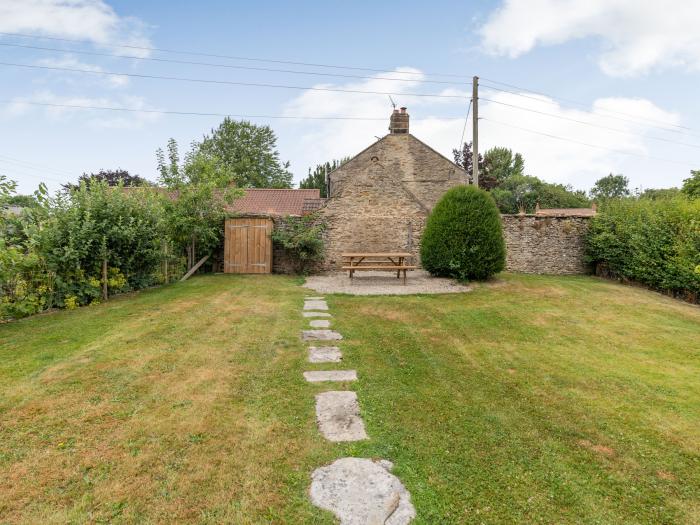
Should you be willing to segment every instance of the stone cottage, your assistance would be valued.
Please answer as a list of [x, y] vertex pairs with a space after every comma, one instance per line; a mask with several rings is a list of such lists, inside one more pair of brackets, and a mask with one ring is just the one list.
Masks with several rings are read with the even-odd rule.
[[[405, 108], [393, 111], [390, 120], [389, 133], [327, 175], [328, 199], [320, 198], [318, 190], [299, 190], [247, 189], [244, 197], [236, 201], [230, 211], [240, 217], [261, 217], [269, 219], [275, 228], [284, 227], [283, 216], [301, 216], [317, 211], [326, 228], [324, 233], [325, 261], [316, 270], [336, 270], [344, 263], [340, 254], [348, 252], [411, 252], [414, 264], [420, 265], [420, 241], [428, 215], [445, 192], [454, 186], [468, 183], [467, 172], [409, 133], [409, 116]], [[506, 270], [515, 272], [555, 274], [575, 274], [589, 272], [584, 256], [584, 240], [594, 209], [538, 209], [535, 214], [501, 215], [507, 255]], [[288, 273], [295, 266], [287, 253], [277, 245], [271, 253], [272, 263], [268, 266], [273, 272]]]
[[393, 112], [390, 119], [389, 133], [329, 174], [328, 179], [329, 198], [320, 211], [326, 222], [326, 269], [336, 268], [342, 265], [341, 253], [354, 251], [391, 252], [405, 251], [414, 254], [414, 262], [419, 263], [420, 240], [427, 217], [437, 202], [449, 188], [468, 182], [467, 172], [409, 133], [409, 115], [404, 107]]

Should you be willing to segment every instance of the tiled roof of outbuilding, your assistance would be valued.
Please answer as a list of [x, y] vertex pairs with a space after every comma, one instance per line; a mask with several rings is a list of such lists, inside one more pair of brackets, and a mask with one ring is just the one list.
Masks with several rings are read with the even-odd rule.
[[311, 208], [313, 202], [320, 200], [320, 189], [263, 189], [252, 188], [244, 190], [244, 196], [236, 199], [230, 208], [234, 212], [245, 214], [258, 214], [285, 216], [289, 215], [300, 216], [310, 212], [305, 208], [309, 207], [312, 211], [320, 207]]

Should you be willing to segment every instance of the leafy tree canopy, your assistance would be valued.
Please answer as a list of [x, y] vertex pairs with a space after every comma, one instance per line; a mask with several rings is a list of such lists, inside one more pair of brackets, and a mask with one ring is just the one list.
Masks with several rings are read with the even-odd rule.
[[[465, 142], [461, 149], [453, 149], [453, 155], [455, 164], [456, 164], [462, 168], [467, 172], [470, 184], [473, 180], [473, 165], [472, 142]], [[479, 173], [483, 173], [484, 167], [484, 158], [480, 153], [478, 159], [478, 165]]]
[[197, 156], [201, 155], [214, 161], [220, 173], [225, 173], [237, 187], [272, 188], [290, 188], [292, 183], [292, 174], [288, 170], [289, 162], [282, 163], [276, 147], [277, 138], [270, 126], [259, 126], [246, 121], [237, 121], [226, 117], [223, 122], [200, 142], [193, 144], [193, 155]]
[[629, 179], [621, 174], [614, 175], [612, 173], [607, 176], [597, 180], [590, 193], [592, 199], [601, 200], [626, 197], [630, 195], [630, 191], [628, 187]]
[[89, 185], [95, 182], [103, 182], [110, 186], [116, 186], [120, 185], [127, 186], [150, 186], [151, 184], [148, 180], [136, 174], [132, 175], [127, 170], [119, 169], [113, 170], [101, 170], [96, 173], [83, 173], [79, 178], [77, 184], [68, 183], [61, 186], [66, 190], [72, 191], [79, 188], [81, 183], [85, 182]]
[[230, 167], [212, 154], [204, 154], [195, 146], [191, 152], [186, 155], [185, 161], [181, 164], [177, 141], [170, 139], [167, 146], [167, 160], [162, 148], [156, 151], [160, 183], [170, 190], [170, 194], [165, 203], [165, 210], [168, 234], [177, 246], [187, 252], [187, 267], [191, 268], [197, 261], [197, 255], [206, 254], [220, 244], [223, 234], [223, 223], [227, 213], [226, 209], [238, 196], [242, 195], [242, 190], [230, 186], [233, 179]]
[[308, 176], [300, 182], [299, 187], [301, 189], [320, 189], [320, 195], [324, 198], [328, 197], [328, 194], [326, 184], [326, 174], [334, 170], [349, 160], [347, 157], [340, 160], [335, 160], [317, 165], [313, 172], [309, 169]]
[[0, 174], [0, 204], [4, 204], [10, 197], [14, 192], [16, 188], [16, 182], [8, 179], [6, 176]]
[[691, 170], [691, 175], [689, 178], [685, 179], [681, 190], [682, 192], [692, 198], [700, 198], [700, 170]]
[[496, 202], [501, 213], [518, 213], [522, 209], [527, 213], [533, 213], [538, 203], [544, 208], [570, 208], [587, 207], [591, 204], [584, 191], [574, 190], [569, 186], [565, 186], [561, 184], [548, 183], [534, 176], [518, 175], [512, 175], [491, 191], [492, 196]]
[[654, 200], [658, 200], [671, 199], [677, 197], [681, 191], [677, 188], [664, 188], [658, 189], [650, 188], [643, 191], [639, 196], [640, 199]]
[[524, 161], [521, 153], [513, 153], [510, 149], [503, 147], [495, 147], [485, 152], [483, 167], [479, 180], [479, 186], [488, 189], [495, 187], [503, 183], [513, 176], [524, 176]]
[[32, 195], [11, 195], [6, 201], [8, 205], [11, 205], [23, 207], [32, 207], [37, 205], [37, 199]]

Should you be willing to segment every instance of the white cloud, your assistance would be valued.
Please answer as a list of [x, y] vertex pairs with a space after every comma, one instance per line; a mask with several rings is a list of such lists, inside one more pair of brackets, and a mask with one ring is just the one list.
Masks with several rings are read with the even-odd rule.
[[[112, 47], [122, 45], [150, 47], [150, 42], [146, 35], [146, 26], [140, 19], [118, 15], [111, 6], [101, 0], [0, 0], [0, 31], [14, 33], [29, 33], [64, 38], [87, 40], [104, 47]], [[149, 54], [148, 50], [131, 49], [129, 53], [144, 56]]]
[[[74, 55], [67, 54], [60, 58], [48, 58], [37, 61], [37, 64], [44, 66], [51, 67], [86, 70], [98, 73], [103, 72], [103, 68], [97, 65], [85, 63], [78, 60]], [[129, 83], [129, 77], [125, 76], [107, 75], [91, 76], [93, 80], [111, 87], [126, 87]], [[76, 75], [79, 75], [80, 84], [84, 85], [86, 81], [86, 76], [81, 73], [74, 73], [57, 71], [56, 73], [72, 81], [74, 80]]]
[[6, 106], [6, 114], [10, 117], [20, 117], [24, 118], [34, 112], [41, 112], [48, 118], [54, 120], [76, 120], [81, 119], [88, 126], [96, 128], [109, 128], [113, 129], [136, 128], [156, 121], [160, 118], [160, 114], [154, 113], [125, 112], [95, 109], [84, 109], [69, 106], [122, 107], [143, 110], [150, 110], [155, 109], [147, 103], [143, 97], [123, 95], [117, 98], [105, 97], [59, 96], [50, 91], [38, 91], [27, 97], [18, 97]]
[[[678, 184], [690, 168], [690, 153], [675, 146], [649, 140], [645, 135], [655, 135], [681, 141], [676, 135], [667, 134], [652, 126], [680, 124], [680, 116], [659, 108], [649, 100], [626, 98], [602, 98], [595, 101], [589, 110], [566, 109], [548, 97], [527, 94], [525, 99], [517, 94], [494, 92], [482, 88], [480, 107], [480, 148], [482, 152], [493, 146], [505, 146], [524, 154], [527, 172], [548, 181], [569, 184], [581, 189], [587, 189], [599, 178], [611, 172], [623, 172], [631, 178], [633, 185], [663, 187]], [[379, 121], [345, 120], [317, 121], [295, 121], [276, 126], [280, 131], [280, 147], [293, 161], [292, 167], [299, 176], [304, 176], [307, 168], [328, 160], [355, 155], [386, 133], [391, 109], [387, 96], [352, 93], [306, 91], [288, 103], [285, 110], [286, 115], [378, 117]], [[417, 82], [401, 82], [376, 79], [334, 87], [338, 88], [371, 91], [389, 91], [400, 94], [393, 97], [399, 105], [406, 105], [411, 116], [410, 132], [447, 157], [452, 159], [452, 150], [458, 146], [463, 127], [467, 102], [456, 99], [437, 99], [405, 95], [419, 90]], [[683, 154], [688, 153], [689, 167], [671, 165], [610, 151], [618, 150], [635, 155], [669, 157], [683, 162]], [[514, 128], [519, 127], [569, 139], [574, 142], [559, 140]], [[471, 120], [464, 139], [471, 140]], [[596, 125], [588, 126], [564, 119], [573, 119]], [[523, 107], [531, 111], [513, 108], [503, 104]], [[552, 114], [559, 118], [538, 114], [533, 111]], [[659, 178], [659, 169], [662, 165], [664, 179]], [[595, 148], [580, 143], [601, 146]], [[596, 126], [614, 128], [606, 130]]]
[[[485, 117], [480, 126], [480, 139], [484, 149], [498, 145], [504, 145], [524, 154], [527, 172], [553, 182], [568, 184], [581, 189], [588, 189], [596, 179], [610, 172], [627, 171], [637, 157], [652, 156], [654, 142], [644, 136], [666, 136], [663, 131], [653, 129], [656, 124], [671, 126], [681, 123], [677, 114], [664, 111], [646, 99], [602, 98], [595, 101], [590, 110], [566, 109], [548, 97], [527, 94], [528, 99], [511, 93], [490, 93], [486, 90], [480, 112]], [[650, 176], [653, 172], [653, 166], [648, 165], [645, 172], [627, 173], [635, 184], [654, 185]], [[509, 106], [519, 106], [526, 109], [518, 109]]]
[[646, 73], [652, 70], [673, 67], [700, 71], [700, 2], [691, 0], [668, 0], [663, 2], [631, 0], [506, 0], [491, 15], [480, 31], [483, 48], [489, 52], [514, 58], [528, 52], [538, 45], [556, 45], [575, 39], [594, 37], [603, 40], [603, 49], [598, 61], [603, 71], [612, 76], [628, 76]]

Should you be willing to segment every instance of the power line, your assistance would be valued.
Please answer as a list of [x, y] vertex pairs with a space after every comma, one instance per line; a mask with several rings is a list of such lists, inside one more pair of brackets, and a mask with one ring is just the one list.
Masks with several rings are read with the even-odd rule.
[[[690, 130], [693, 128], [672, 124], [659, 122], [654, 120], [602, 108], [598, 108], [593, 111], [601, 116], [630, 123], [641, 124], [668, 132], [679, 133], [694, 136], [699, 136], [694, 134], [688, 133], [683, 130]], [[561, 105], [553, 100], [544, 100], [540, 97], [542, 96], [563, 101], [568, 100], [534, 92], [530, 92], [541, 95], [539, 97], [531, 96], [515, 91], [500, 88], [486, 84], [483, 84], [486, 88], [501, 92], [512, 94], [516, 96], [537, 101], [541, 103], [547, 103], [558, 107]], [[610, 113], [626, 115], [632, 117], [632, 119], [619, 117], [612, 115], [607, 115], [604, 113]], [[590, 106], [576, 101], [575, 105], [589, 109]], [[647, 122], [653, 122], [660, 123], [663, 125], [651, 125]], [[673, 129], [674, 127], [683, 129]]]
[[[259, 115], [228, 113], [186, 111], [174, 111], [118, 107], [102, 106], [67, 104], [5, 99], [0, 101], [2, 103], [14, 103], [50, 107], [79, 109], [147, 113], [173, 115], [196, 116], [209, 116], [226, 117], [245, 118], [276, 119], [305, 120], [340, 120], [363, 121], [385, 121], [387, 117], [363, 117], [341, 116], [328, 117], [322, 116], [284, 115]], [[423, 120], [419, 118], [412, 120]]]
[[[0, 42], [0, 46], [47, 51], [53, 51], [104, 57], [179, 64], [204, 66], [252, 71], [274, 72], [312, 76], [320, 76], [346, 78], [373, 80], [384, 80], [406, 82], [427, 83], [453, 85], [462, 85], [462, 82], [452, 81], [429, 80], [425, 79], [397, 78], [356, 75], [337, 73], [328, 73], [272, 68], [205, 62], [171, 59], [152, 57], [141, 57], [134, 55], [127, 55], [97, 52], [84, 50], [66, 49]], [[389, 73], [396, 74], [400, 74], [401, 72], [395, 71]]]
[[245, 82], [208, 79], [203, 79], [187, 77], [176, 77], [133, 73], [100, 71], [76, 68], [24, 64], [4, 62], [0, 62], [0, 65], [5, 66], [23, 68], [73, 72], [107, 76], [122, 76], [140, 78], [212, 84], [227, 85], [233, 85], [251, 87], [259, 87], [330, 92], [338, 92], [362, 94], [408, 96], [435, 98], [464, 99], [468, 97], [461, 95], [434, 94], [418, 93], [402, 93], [379, 91], [354, 90], [350, 89], [317, 87]]
[[465, 118], [465, 122], [463, 128], [460, 141], [459, 143], [458, 150], [461, 150], [464, 140], [464, 136], [465, 134], [470, 112], [472, 105], [473, 99], [470, 99], [469, 103], [468, 108], [467, 114]]
[[[579, 106], [589, 108], [588, 104], [578, 101], [556, 96], [539, 91], [536, 91], [512, 84], [506, 83], [500, 81], [485, 79], [486, 81], [504, 86], [522, 90], [527, 92], [544, 96]], [[691, 130], [692, 128], [676, 124], [671, 124], [653, 119], [652, 119], [614, 110], [606, 109], [605, 111], [612, 113], [634, 118], [645, 120], [666, 126], [678, 127], [679, 128]]]
[[661, 161], [663, 162], [689, 166], [686, 163], [668, 159], [646, 155], [639, 154], [615, 149], [567, 138], [538, 131], [494, 120], [486, 117], [482, 117], [481, 120], [485, 120], [496, 124], [547, 137], [554, 139], [578, 144], [598, 149], [609, 151], [620, 154]]
[[[114, 44], [109, 47], [123, 48], [167, 53], [220, 58], [249, 61], [316, 67], [385, 73], [396, 75], [406, 75], [437, 76], [466, 79], [471, 77], [465, 75], [442, 73], [419, 73], [373, 68], [321, 63], [315, 63], [274, 59], [267, 59], [233, 55], [229, 55], [122, 44]], [[5, 45], [97, 55], [146, 60], [203, 65], [288, 73], [345, 77], [354, 78], [378, 78], [347, 75], [334, 75], [315, 72], [308, 72], [284, 70], [278, 70], [271, 68], [251, 68], [222, 64], [214, 64], [120, 55], [74, 50], [62, 50], [55, 48], [45, 48], [37, 46], [25, 46], [17, 44], [0, 44]], [[670, 127], [692, 130], [690, 127], [663, 122], [618, 111], [598, 108], [597, 112], [621, 115], [648, 122], [654, 122], [663, 126], [655, 126], [659, 129], [670, 132], [684, 133], [681, 131], [668, 128]], [[557, 100], [587, 108], [590, 106], [581, 102], [553, 95], [492, 79], [485, 79], [488, 82], [501, 85], [548, 97]], [[87, 44], [94, 44], [91, 40], [53, 37], [21, 33], [5, 32], [0, 33], [5, 36]], [[488, 88], [543, 102], [550, 102], [493, 86], [483, 85]], [[415, 81], [429, 83], [455, 84], [453, 82], [419, 79], [403, 79], [391, 78], [387, 80]], [[285, 87], [291, 89], [313, 89], [294, 86], [262, 86], [266, 87]], [[451, 97], [443, 95], [404, 94], [408, 96], [432, 96]], [[125, 73], [105, 73], [108, 74], [129, 76]], [[100, 73], [92, 71], [83, 71], [93, 73]], [[607, 118], [616, 118], [611, 116]]]
[[[322, 63], [314, 63], [274, 59], [269, 59], [232, 55], [219, 54], [180, 50], [122, 44], [110, 44], [110, 47], [131, 49], [196, 56], [258, 62], [294, 65], [312, 67], [316, 67], [362, 71], [385, 73], [393, 72], [387, 68], [382, 69]], [[4, 32], [0, 32], [0, 35], [15, 37], [41, 39], [57, 41], [78, 43], [87, 44], [85, 43], [93, 44], [93, 41], [82, 39], [72, 39], [20, 33]], [[422, 75], [439, 76], [466, 79], [470, 76], [444, 73], [426, 73], [400, 72], [400, 74], [409, 75]]]
[[8, 172], [6, 168], [0, 167], [0, 173], [5, 175], [13, 180], [17, 178], [29, 177], [41, 180], [41, 181], [46, 180], [62, 184], [65, 183], [65, 180], [61, 180], [48, 176], [44, 174], [38, 174], [25, 172], [16, 170], [13, 166], [11, 169], [13, 171], [9, 171]]
[[46, 166], [36, 163], [31, 162], [0, 154], [0, 162], [13, 163], [13, 164], [24, 165], [32, 169], [43, 170], [50, 170], [57, 174], [62, 174], [58, 172], [60, 172], [64, 175], [73, 176], [74, 173], [59, 168]]
[[693, 144], [675, 141], [658, 137], [650, 136], [610, 127], [597, 124], [551, 113], [544, 112], [533, 109], [494, 100], [481, 97], [481, 99], [489, 102], [517, 109], [572, 122], [602, 129], [614, 132], [628, 135], [641, 137], [647, 139], [655, 140], [677, 145], [700, 149], [700, 145]]

